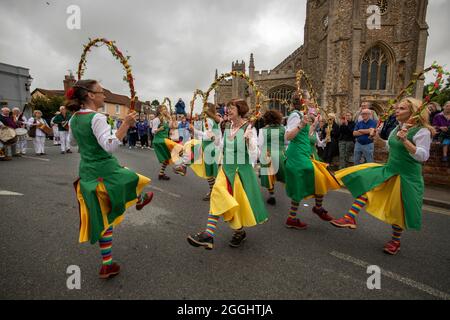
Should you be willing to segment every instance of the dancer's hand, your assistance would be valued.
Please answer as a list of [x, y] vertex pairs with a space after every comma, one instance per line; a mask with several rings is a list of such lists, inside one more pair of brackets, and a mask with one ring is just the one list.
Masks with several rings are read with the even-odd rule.
[[407, 137], [408, 129], [406, 128], [402, 128], [401, 130], [397, 132], [397, 136], [401, 141], [405, 141]]
[[133, 111], [125, 116], [124, 123], [126, 123], [129, 127], [133, 126], [136, 122], [138, 117], [138, 115], [136, 111]]

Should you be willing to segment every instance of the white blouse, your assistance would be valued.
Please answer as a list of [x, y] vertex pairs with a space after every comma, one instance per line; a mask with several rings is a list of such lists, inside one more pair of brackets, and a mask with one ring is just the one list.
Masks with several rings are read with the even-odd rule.
[[[251, 135], [248, 141], [248, 145], [247, 146], [250, 160], [253, 166], [256, 164], [258, 155], [258, 137], [256, 128], [252, 127], [251, 128]], [[227, 139], [225, 134], [220, 136], [218, 140], [217, 137], [214, 141], [215, 145], [219, 148], [221, 154], [223, 154], [224, 139]], [[227, 130], [231, 133], [233, 129], [233, 124], [231, 124], [230, 129], [226, 129], [225, 132], [226, 134]]]
[[[99, 145], [106, 151], [110, 153], [114, 152], [119, 148], [120, 142], [116, 135], [112, 131], [111, 126], [108, 124], [106, 115], [100, 113], [96, 113], [92, 120], [91, 127]], [[71, 124], [69, 124], [69, 132], [71, 141], [71, 145], [76, 146], [77, 144], [76, 140], [71, 129]], [[95, 111], [88, 109], [82, 109], [78, 112], [95, 112]], [[69, 123], [71, 123], [72, 117]]]
[[[27, 124], [29, 127], [34, 124], [35, 119], [38, 123], [44, 124], [48, 126], [48, 125], [45, 119], [41, 118], [39, 120], [34, 118], [35, 117], [30, 117], [32, 118], [28, 119]], [[44, 137], [46, 136], [45, 132], [38, 128], [36, 128], [36, 137]]]
[[[432, 138], [431, 140], [431, 135], [430, 131], [426, 128], [422, 128], [413, 136], [412, 140], [416, 147], [416, 153], [414, 154], [409, 153], [411, 157], [420, 162], [424, 162], [428, 160], [430, 153], [429, 154]], [[388, 139], [386, 142], [386, 146], [389, 151]], [[395, 130], [392, 130], [390, 135], [392, 135], [394, 131]]]

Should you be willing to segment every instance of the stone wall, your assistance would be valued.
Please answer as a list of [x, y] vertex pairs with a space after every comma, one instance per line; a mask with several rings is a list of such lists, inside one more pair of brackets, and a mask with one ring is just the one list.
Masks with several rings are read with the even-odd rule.
[[[450, 167], [448, 163], [441, 162], [442, 154], [442, 147], [435, 143], [433, 143], [430, 152], [430, 157], [428, 161], [424, 164], [423, 169], [423, 174], [424, 180], [426, 185], [431, 185], [445, 187], [450, 187]], [[375, 142], [375, 155], [374, 153], [375, 162], [384, 163], [387, 161], [388, 153], [386, 150], [384, 141], [378, 138]]]

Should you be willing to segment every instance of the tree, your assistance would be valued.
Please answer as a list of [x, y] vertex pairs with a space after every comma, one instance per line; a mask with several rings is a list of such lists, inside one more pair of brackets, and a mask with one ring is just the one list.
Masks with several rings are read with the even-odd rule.
[[43, 96], [39, 96], [37, 97], [33, 97], [31, 100], [31, 105], [34, 111], [35, 110], [40, 110], [43, 114], [43, 118], [48, 119], [52, 118], [57, 111], [59, 111], [60, 106], [62, 106], [65, 100], [64, 96], [53, 96], [49, 98]]

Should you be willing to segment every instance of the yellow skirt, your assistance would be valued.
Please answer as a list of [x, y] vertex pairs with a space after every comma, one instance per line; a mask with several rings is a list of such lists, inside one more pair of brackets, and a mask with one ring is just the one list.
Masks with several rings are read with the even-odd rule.
[[[399, 175], [395, 175], [371, 190], [365, 193], [368, 199], [365, 210], [376, 218], [391, 225], [394, 224], [399, 226], [405, 230], [405, 214], [402, 202], [401, 189], [401, 180]], [[369, 168], [382, 166], [381, 164], [371, 163], [366, 163], [360, 165], [354, 166], [337, 171], [335, 175], [338, 180], [343, 184], [342, 179], [345, 176], [355, 172]]]
[[240, 178], [238, 174], [236, 174], [232, 188], [232, 194], [230, 193], [226, 176], [222, 168], [220, 167], [215, 184], [212, 190], [210, 204], [210, 215], [223, 216], [224, 221], [228, 222], [231, 228], [236, 230], [245, 227], [249, 227], [257, 225], [256, 219]]
[[[110, 224], [108, 222], [107, 216], [111, 209], [109, 198], [106, 188], [103, 182], [99, 182], [96, 190], [97, 198], [98, 198], [102, 214], [104, 226], [106, 226], [101, 235], [103, 236], [104, 232], [111, 226], [116, 226], [122, 222], [124, 217], [123, 214], [118, 217]], [[79, 242], [81, 243], [89, 241], [89, 211], [81, 192], [80, 188], [80, 184], [78, 182], [76, 190], [76, 193], [80, 208], [80, 221]], [[136, 189], [136, 194], [140, 195], [147, 184], [152, 181], [148, 178], [139, 174], [137, 174], [139, 178], [138, 183]], [[138, 199], [136, 199], [126, 203], [125, 207], [127, 209], [131, 206], [137, 203]]]

